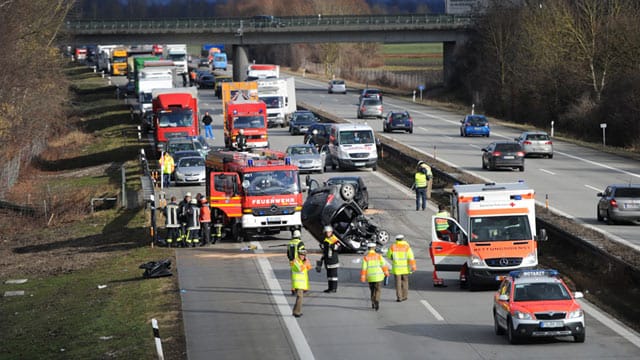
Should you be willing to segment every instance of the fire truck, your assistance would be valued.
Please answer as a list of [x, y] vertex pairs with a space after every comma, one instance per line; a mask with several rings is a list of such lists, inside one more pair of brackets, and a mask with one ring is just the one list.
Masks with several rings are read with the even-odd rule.
[[431, 223], [432, 230], [430, 248], [430, 253], [434, 267], [433, 280], [435, 286], [442, 285], [445, 279], [459, 279], [462, 285], [472, 290], [481, 285], [498, 285], [497, 277], [508, 274], [512, 270], [530, 269], [538, 266], [537, 241], [547, 240], [546, 230], [541, 228], [539, 236], [536, 231], [535, 202], [535, 191], [522, 182], [516, 183], [499, 183], [454, 185], [451, 197], [451, 216], [433, 216]]
[[197, 89], [193, 87], [189, 88], [183, 88], [153, 89], [152, 91], [155, 131], [154, 138], [158, 152], [164, 150], [164, 144], [172, 137], [193, 137], [199, 135], [199, 130], [197, 100]]
[[224, 135], [225, 145], [227, 149], [232, 149], [245, 150], [239, 148], [237, 141], [238, 133], [242, 130], [246, 139], [245, 148], [264, 148], [268, 147], [267, 119], [267, 109], [265, 103], [261, 101], [255, 101], [244, 99], [238, 99], [225, 104], [225, 109], [226, 117], [224, 123]]
[[238, 241], [243, 239], [247, 240], [256, 235], [272, 235], [284, 231], [292, 231], [301, 229], [301, 213], [303, 200], [298, 168], [291, 164], [285, 153], [267, 149], [259, 150], [255, 149], [250, 152], [216, 151], [209, 153], [206, 159], [206, 194], [208, 198], [212, 216], [212, 234], [218, 239], [229, 236]]

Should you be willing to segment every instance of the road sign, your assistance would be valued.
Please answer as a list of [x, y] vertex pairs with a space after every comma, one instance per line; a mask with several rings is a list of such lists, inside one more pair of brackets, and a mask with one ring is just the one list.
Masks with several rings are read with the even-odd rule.
[[423, 91], [425, 90], [425, 86], [423, 85], [419, 85], [418, 88], [418, 90]]
[[604, 129], [607, 127], [607, 124], [605, 123], [601, 123], [600, 126], [603, 130]]

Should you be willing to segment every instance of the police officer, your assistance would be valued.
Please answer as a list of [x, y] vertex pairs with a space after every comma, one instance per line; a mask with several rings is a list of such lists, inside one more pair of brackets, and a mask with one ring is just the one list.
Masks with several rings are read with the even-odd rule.
[[165, 222], [165, 226], [167, 229], [167, 237], [166, 242], [170, 248], [175, 240], [176, 243], [181, 240], [180, 233], [180, 221], [178, 218], [178, 205], [176, 202], [176, 197], [172, 195], [169, 205], [168, 203], [164, 210]]
[[392, 244], [387, 253], [388, 258], [392, 260], [392, 272], [395, 277], [395, 281], [397, 302], [408, 300], [409, 280], [409, 274], [416, 271], [416, 263], [413, 252], [408, 242], [405, 241], [404, 235], [400, 234], [395, 237], [396, 242]]
[[427, 192], [428, 185], [432, 178], [431, 168], [423, 161], [419, 161], [416, 172], [414, 175], [414, 186], [416, 194], [416, 211], [420, 210], [420, 206], [424, 212], [425, 208], [426, 210]]
[[369, 282], [370, 296], [372, 304], [372, 308], [377, 311], [379, 310], [379, 306], [381, 291], [381, 287], [382, 283], [389, 274], [388, 267], [383, 257], [375, 251], [376, 246], [376, 242], [370, 242], [368, 245], [369, 252], [364, 257], [362, 261], [361, 274], [360, 278], [361, 282]]
[[308, 272], [312, 267], [306, 256], [307, 252], [305, 248], [298, 250], [296, 258], [291, 263], [291, 276], [292, 288], [294, 289], [296, 296], [296, 300], [293, 311], [293, 317], [302, 317], [302, 303], [304, 294], [309, 288]]
[[338, 274], [339, 262], [338, 251], [340, 246], [338, 237], [333, 234], [333, 229], [330, 225], [324, 226], [325, 237], [323, 242], [321, 245], [323, 251], [323, 255], [322, 262], [323, 260], [327, 272], [328, 288], [323, 292], [328, 293], [333, 293], [337, 292], [338, 282]]

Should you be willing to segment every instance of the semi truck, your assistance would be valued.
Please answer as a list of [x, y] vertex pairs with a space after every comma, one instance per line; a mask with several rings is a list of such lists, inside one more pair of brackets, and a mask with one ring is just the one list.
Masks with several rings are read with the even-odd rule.
[[285, 153], [265, 149], [260, 151], [246, 152], [224, 151], [211, 151], [205, 160], [206, 172], [206, 193], [211, 209], [212, 231], [214, 238], [219, 239], [230, 235], [235, 241], [247, 240], [256, 235], [271, 235], [286, 231], [292, 231], [301, 229], [302, 190], [297, 167], [291, 164]]
[[97, 54], [97, 71], [104, 71], [111, 74], [111, 55], [112, 51], [116, 48], [120, 48], [125, 47], [122, 45], [98, 45], [96, 50]]
[[187, 44], [167, 44], [169, 45], [164, 45], [163, 50], [164, 51], [163, 55], [166, 60], [170, 60], [174, 62], [177, 70], [177, 74], [188, 73]]
[[120, 75], [126, 75], [128, 66], [127, 62], [128, 54], [128, 50], [124, 47], [118, 47], [113, 50], [111, 54], [111, 72], [113, 76]]
[[[221, 84], [221, 95], [223, 116], [226, 120], [226, 108], [225, 104], [232, 100], [237, 100], [241, 98], [250, 99], [256, 101], [258, 100], [258, 86], [257, 82], [224, 82], [224, 80]], [[217, 87], [220, 84], [216, 84]]]
[[286, 79], [267, 79], [257, 80], [258, 86], [258, 93], [259, 99], [265, 103], [267, 108], [268, 122], [269, 127], [279, 126], [282, 127], [288, 126], [291, 115], [296, 111], [295, 79], [291, 77]]
[[166, 89], [175, 87], [173, 82], [175, 69], [173, 62], [165, 60], [160, 60], [156, 61], [145, 61], [143, 67], [137, 71], [136, 92], [138, 95], [138, 109], [139, 115], [143, 115], [147, 111], [152, 110], [152, 91], [155, 89]]
[[159, 152], [163, 151], [166, 143], [170, 137], [194, 137], [199, 135], [198, 111], [197, 100], [197, 89], [193, 87], [186, 88], [152, 89], [152, 104], [154, 115], [154, 137], [156, 148]]
[[247, 70], [247, 76], [246, 81], [254, 81], [260, 79], [275, 79], [279, 78], [279, 72], [280, 68], [279, 65], [265, 64], [249, 64]]
[[515, 183], [498, 183], [454, 185], [451, 195], [451, 216], [433, 216], [431, 222], [431, 241], [429, 250], [434, 267], [433, 280], [435, 286], [443, 285], [445, 279], [459, 279], [461, 285], [473, 290], [482, 285], [498, 285], [497, 277], [508, 274], [511, 270], [530, 269], [538, 265], [537, 242], [547, 240], [546, 230], [541, 229], [538, 236], [536, 228], [535, 203], [535, 191], [523, 182]]

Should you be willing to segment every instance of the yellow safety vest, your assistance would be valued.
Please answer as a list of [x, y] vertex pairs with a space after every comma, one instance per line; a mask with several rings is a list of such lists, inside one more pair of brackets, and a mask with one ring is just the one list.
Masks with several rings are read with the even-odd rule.
[[291, 264], [291, 273], [292, 289], [298, 289], [307, 290], [309, 289], [308, 270], [311, 269], [311, 265], [308, 259], [305, 259], [304, 263], [298, 256]]
[[418, 188], [426, 188], [427, 186], [427, 175], [421, 172], [416, 172], [415, 175], [415, 187]]
[[392, 273], [395, 275], [404, 275], [416, 270], [416, 265], [413, 252], [409, 244], [405, 241], [398, 241], [391, 246], [387, 254], [388, 258], [392, 260]]
[[374, 282], [380, 282], [384, 280], [384, 277], [388, 275], [388, 268], [385, 261], [381, 255], [372, 250], [363, 258], [361, 272], [361, 281]]
[[[443, 218], [437, 218], [435, 219], [436, 225], [436, 231], [441, 231], [445, 230], [449, 227], [448, 220]], [[450, 217], [450, 214], [446, 211], [441, 211], [443, 212], [439, 212], [434, 216], [439, 217]]]
[[165, 155], [162, 159], [162, 168], [163, 174], [170, 174], [173, 172], [174, 166], [174, 162], [173, 158], [169, 155], [170, 156]]

